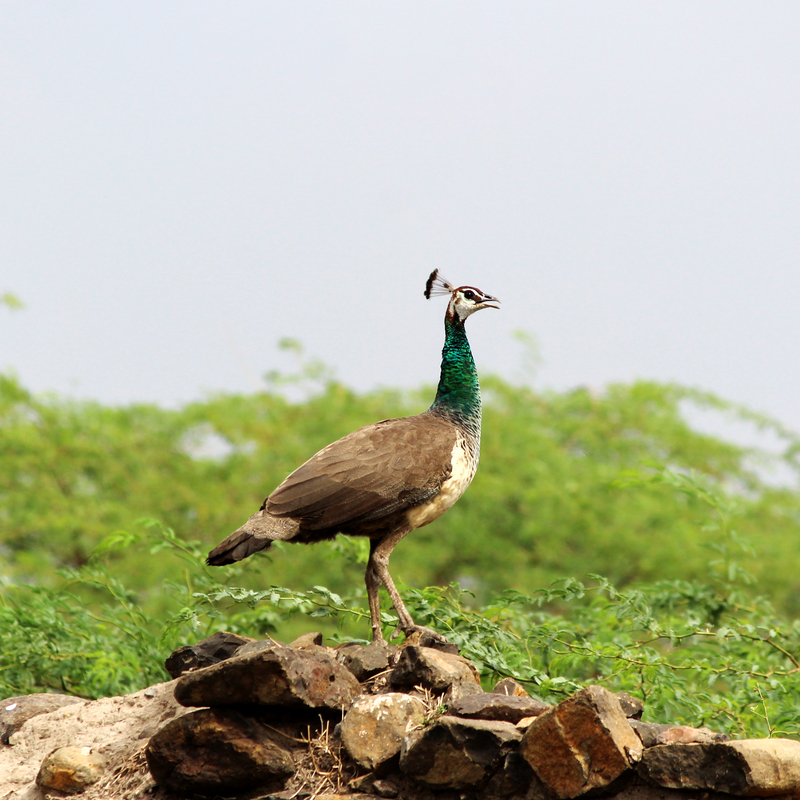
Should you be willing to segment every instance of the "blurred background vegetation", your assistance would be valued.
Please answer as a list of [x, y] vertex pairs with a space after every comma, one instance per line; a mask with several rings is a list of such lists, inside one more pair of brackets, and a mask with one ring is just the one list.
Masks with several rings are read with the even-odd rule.
[[[393, 573], [410, 586], [445, 585], [455, 580], [482, 600], [507, 588], [530, 592], [566, 575], [602, 574], [622, 588], [632, 582], [703, 577], [719, 533], [701, 500], [670, 485], [649, 480], [666, 468], [678, 473], [696, 473], [727, 498], [728, 524], [756, 550], [743, 564], [778, 607], [794, 615], [800, 610], [800, 575], [795, 565], [800, 549], [800, 441], [776, 423], [689, 388], [644, 382], [611, 386], [600, 392], [582, 388], [562, 393], [541, 392], [494, 377], [483, 377], [484, 429], [480, 470], [468, 492], [446, 516], [409, 536], [392, 556]], [[96, 545], [114, 530], [130, 528], [140, 517], [156, 518], [181, 536], [211, 548], [259, 507], [265, 496], [292, 470], [329, 441], [381, 418], [417, 413], [429, 406], [433, 386], [415, 392], [381, 391], [358, 395], [336, 382], [313, 361], [289, 376], [270, 376], [270, 391], [248, 395], [217, 395], [172, 411], [148, 405], [113, 408], [55, 397], [32, 396], [10, 375], [0, 376], [0, 576], [9, 581], [51, 585], [58, 567], [83, 565]], [[256, 587], [268, 582], [300, 589], [320, 583], [339, 593], [361, 585], [363, 574], [357, 560], [338, 557], [343, 544], [282, 545], [268, 556], [269, 566], [243, 570], [242, 579]], [[778, 453], [741, 447], [693, 430], [684, 418], [689, 407], [710, 409], [772, 432]], [[141, 592], [148, 609], [164, 601], [150, 593], [170, 567], [143, 549], [124, 553], [124, 573], [130, 586]]]
[[[492, 376], [483, 376], [484, 429], [480, 470], [468, 492], [447, 515], [405, 539], [392, 556], [392, 571], [415, 614], [457, 639], [488, 675], [513, 674], [532, 683], [545, 699], [605, 675], [608, 683], [652, 696], [661, 684], [660, 710], [689, 722], [712, 718], [697, 708], [698, 698], [727, 709], [730, 730], [754, 730], [743, 709], [771, 734], [768, 704], [784, 707], [796, 681], [800, 579], [796, 565], [800, 548], [800, 438], [777, 423], [698, 390], [648, 382], [549, 393]], [[285, 343], [299, 355], [296, 374], [268, 376], [266, 391], [245, 395], [216, 395], [174, 410], [148, 405], [113, 407], [29, 393], [12, 374], [0, 375], [0, 635], [0, 694], [53, 688], [91, 696], [131, 690], [166, 677], [161, 665], [172, 648], [222, 628], [287, 640], [311, 627], [339, 639], [369, 636], [362, 583], [367, 542], [344, 539], [310, 546], [284, 545], [229, 568], [204, 567], [201, 556], [251, 514], [281, 479], [323, 445], [365, 424], [426, 409], [435, 387], [409, 392], [382, 390], [358, 395], [336, 381], [322, 364], [306, 360], [296, 342]], [[771, 441], [769, 450], [736, 445], [696, 430], [687, 421], [702, 410], [758, 430]], [[680, 661], [708, 664], [703, 692], [685, 682]], [[716, 664], [708, 650], [709, 635], [719, 646]], [[740, 651], [744, 641], [769, 652]]]

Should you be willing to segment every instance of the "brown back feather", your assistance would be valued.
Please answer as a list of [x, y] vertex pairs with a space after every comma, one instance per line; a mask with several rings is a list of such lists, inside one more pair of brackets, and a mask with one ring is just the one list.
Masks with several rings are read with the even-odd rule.
[[450, 475], [451, 455], [456, 439], [456, 431], [450, 422], [427, 412], [416, 416], [382, 421], [358, 430], [324, 448], [296, 470], [267, 498], [266, 509], [270, 515], [300, 520], [304, 530], [320, 530], [363, 520], [372, 520], [421, 503], [436, 495], [442, 483]]

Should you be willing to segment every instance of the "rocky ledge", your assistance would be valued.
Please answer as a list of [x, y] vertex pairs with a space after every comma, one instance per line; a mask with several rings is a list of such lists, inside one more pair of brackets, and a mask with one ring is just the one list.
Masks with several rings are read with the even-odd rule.
[[416, 635], [399, 648], [351, 643], [334, 648], [323, 647], [320, 634], [307, 634], [289, 645], [271, 641], [254, 641], [223, 632], [173, 653], [165, 664], [173, 680], [128, 696], [90, 702], [60, 695], [31, 695], [0, 700], [0, 800], [38, 800], [81, 793], [85, 799], [108, 798], [171, 800], [201, 796], [267, 800], [295, 798], [369, 800], [400, 797], [404, 800], [508, 799], [545, 800], [606, 796], [627, 800], [722, 800], [727, 797], [800, 797], [800, 742], [784, 739], [732, 741], [708, 729], [641, 722], [643, 704], [632, 696], [591, 685], [553, 707], [534, 699], [515, 681], [505, 678], [490, 693], [482, 690], [475, 667], [449, 647]]

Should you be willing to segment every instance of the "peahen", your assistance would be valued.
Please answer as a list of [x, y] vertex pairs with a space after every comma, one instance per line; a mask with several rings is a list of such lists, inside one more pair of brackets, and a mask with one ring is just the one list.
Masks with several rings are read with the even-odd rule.
[[308, 543], [334, 538], [338, 533], [370, 537], [370, 551], [365, 578], [371, 617], [373, 640], [383, 641], [378, 590], [383, 582], [398, 616], [398, 627], [407, 635], [420, 629], [409, 614], [387, 569], [394, 546], [408, 533], [437, 519], [459, 499], [475, 475], [480, 456], [481, 406], [478, 376], [465, 331], [465, 319], [478, 310], [499, 307], [499, 300], [471, 286], [454, 287], [435, 270], [427, 280], [424, 296], [449, 294], [440, 378], [434, 403], [426, 412], [414, 416], [384, 420], [357, 430], [322, 449], [290, 475], [268, 496], [257, 513], [210, 552], [206, 563], [216, 566], [233, 563], [269, 547], [274, 540]]

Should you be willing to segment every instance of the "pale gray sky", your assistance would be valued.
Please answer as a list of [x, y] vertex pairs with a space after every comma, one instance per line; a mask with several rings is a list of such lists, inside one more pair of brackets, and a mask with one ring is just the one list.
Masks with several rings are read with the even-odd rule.
[[510, 332], [522, 328], [537, 336], [544, 359], [536, 385], [557, 388], [650, 378], [698, 386], [769, 413], [800, 431], [800, 4], [793, 2], [337, 2], [4, 2], [0, 7], [0, 293], [11, 290], [28, 305], [21, 313], [0, 310], [0, 369], [14, 368], [27, 387], [115, 403], [147, 399], [170, 405], [198, 398], [208, 390], [251, 391], [265, 371], [290, 365], [275, 343], [283, 336], [297, 337], [352, 387], [415, 386], [437, 380], [444, 305], [421, 296], [427, 274], [437, 266], [452, 282], [473, 284], [503, 299], [503, 309], [478, 315], [467, 326], [480, 370], [518, 377], [523, 353]]

